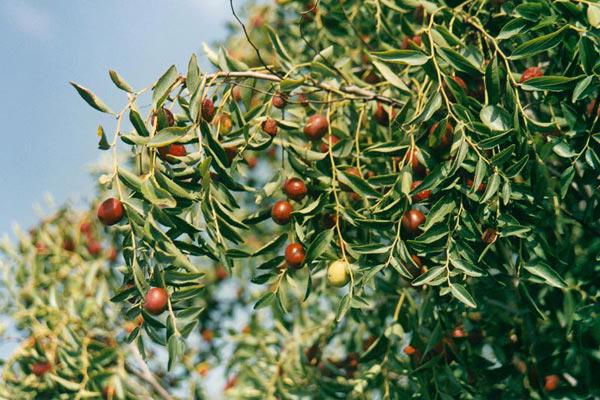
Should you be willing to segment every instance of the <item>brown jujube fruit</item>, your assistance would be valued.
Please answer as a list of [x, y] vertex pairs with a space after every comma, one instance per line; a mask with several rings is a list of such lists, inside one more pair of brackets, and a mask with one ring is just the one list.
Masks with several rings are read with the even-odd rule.
[[286, 247], [285, 252], [285, 260], [288, 266], [292, 268], [298, 269], [303, 265], [305, 258], [305, 253], [303, 247], [300, 243], [291, 243]]
[[276, 120], [269, 118], [266, 119], [266, 120], [262, 122], [261, 127], [263, 131], [272, 137], [276, 136], [278, 132], [278, 126]]
[[303, 130], [304, 134], [312, 141], [320, 140], [328, 131], [328, 122], [326, 117], [320, 114], [314, 114], [308, 118], [307, 122]]
[[272, 208], [271, 213], [272, 218], [276, 223], [280, 225], [284, 225], [288, 223], [291, 218], [291, 214], [293, 211], [293, 207], [289, 202], [284, 200], [280, 200], [275, 203]]
[[144, 302], [144, 307], [147, 312], [153, 315], [158, 315], [165, 311], [167, 307], [168, 301], [168, 292], [164, 288], [156, 287], [151, 287], [148, 291], [145, 297]]
[[301, 201], [306, 195], [308, 191], [307, 187], [303, 180], [299, 178], [290, 178], [285, 182], [284, 187], [284, 191], [289, 198], [295, 201]]
[[420, 211], [416, 209], [411, 209], [404, 214], [401, 220], [402, 227], [405, 231], [407, 233], [413, 236], [419, 233], [419, 227], [424, 223], [426, 219], [424, 214]]
[[122, 219], [124, 212], [123, 206], [120, 200], [115, 198], [110, 198], [102, 202], [99, 207], [97, 211], [97, 215], [100, 221], [105, 225], [109, 226], [113, 225], [117, 223]]
[[207, 122], [211, 122], [213, 118], [215, 113], [215, 109], [213, 101], [207, 98], [203, 100], [201, 108], [201, 114], [203, 119]]

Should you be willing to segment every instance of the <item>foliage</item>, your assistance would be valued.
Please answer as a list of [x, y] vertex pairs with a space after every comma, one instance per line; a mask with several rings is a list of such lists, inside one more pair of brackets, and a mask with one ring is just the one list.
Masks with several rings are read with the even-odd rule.
[[[118, 238], [125, 263], [122, 288], [115, 301], [126, 308], [128, 318], [143, 317], [143, 325], [127, 338], [143, 349], [149, 341], [168, 349], [170, 368], [181, 363], [199, 323], [210, 323], [234, 349], [227, 361], [229, 396], [247, 398], [408, 398], [525, 398], [598, 396], [600, 325], [598, 318], [599, 227], [598, 174], [600, 167], [599, 7], [590, 1], [423, 1], [399, 0], [310, 2], [279, 0], [277, 5], [255, 7], [244, 35], [234, 33], [228, 50], [204, 48], [216, 72], [202, 73], [194, 54], [184, 75], [172, 66], [150, 87], [137, 91], [113, 70], [110, 78], [127, 96], [127, 106], [115, 113], [87, 88], [72, 84], [93, 108], [116, 116], [116, 130], [110, 143], [101, 127], [100, 149], [113, 149], [114, 167], [99, 182], [125, 205], [125, 218], [110, 231]], [[253, 316], [242, 332], [227, 334], [212, 273], [224, 268], [244, 290], [235, 306]], [[299, 176], [308, 187], [308, 195], [294, 199], [291, 220], [271, 216], [273, 203], [286, 197], [284, 181]], [[164, 317], [154, 318], [144, 310], [144, 297], [150, 286], [167, 288], [170, 297]], [[306, 258], [300, 268], [287, 267], [283, 253], [289, 243], [302, 243]], [[349, 266], [335, 283], [326, 269], [338, 260]], [[117, 145], [127, 147], [128, 162], [118, 159]], [[278, 132], [264, 127], [275, 119]], [[223, 363], [221, 346], [212, 352]]]

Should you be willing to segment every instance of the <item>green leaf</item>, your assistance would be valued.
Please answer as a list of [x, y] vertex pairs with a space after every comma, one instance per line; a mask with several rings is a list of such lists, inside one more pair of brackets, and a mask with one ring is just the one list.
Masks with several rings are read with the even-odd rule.
[[590, 4], [588, 6], [587, 13], [587, 17], [589, 22], [591, 26], [597, 29], [600, 29], [600, 5]]
[[439, 92], [434, 93], [427, 101], [420, 114], [415, 115], [412, 119], [405, 124], [406, 125], [420, 122], [429, 120], [437, 110], [441, 108], [442, 102], [442, 97]]
[[156, 206], [160, 208], [172, 208], [176, 206], [177, 202], [169, 192], [159, 187], [152, 176], [148, 176], [142, 181], [141, 190], [142, 193], [147, 200]]
[[527, 20], [520, 18], [510, 19], [510, 21], [504, 25], [497, 36], [497, 40], [503, 40], [508, 39], [519, 34], [525, 30], [528, 26], [529, 22]]
[[194, 128], [193, 124], [192, 126], [188, 126], [180, 127], [176, 126], [164, 128], [152, 137], [149, 141], [147, 145], [150, 147], [160, 147], [168, 145], [174, 143], [178, 141], [189, 132]]
[[138, 111], [137, 111], [132, 108], [130, 111], [129, 116], [130, 121], [139, 135], [144, 137], [148, 137], [150, 134], [146, 127], [146, 126], [141, 116]]
[[254, 310], [257, 310], [265, 307], [269, 305], [274, 301], [276, 294], [272, 292], [268, 291], [270, 292], [265, 293], [257, 302], [254, 306]]
[[445, 273], [445, 268], [444, 268], [440, 266], [435, 266], [427, 271], [427, 272], [421, 275], [412, 282], [413, 287], [414, 286], [419, 286], [427, 284], [427, 283], [432, 281], [442, 274], [444, 271]]
[[282, 244], [286, 242], [287, 238], [287, 234], [285, 233], [284, 233], [267, 243], [258, 250], [252, 254], [255, 256], [255, 257], [261, 255], [277, 250]]
[[533, 91], [540, 90], [560, 92], [569, 89], [573, 86], [573, 82], [581, 78], [579, 77], [549, 76], [543, 76], [541, 77], [532, 78], [521, 84], [522, 90]]
[[423, 65], [428, 61], [430, 57], [426, 54], [420, 51], [414, 50], [386, 50], [388, 51], [376, 52], [371, 53], [371, 57], [372, 56], [384, 62], [396, 64], [404, 64], [414, 66]]
[[350, 307], [351, 302], [351, 298], [350, 293], [346, 293], [341, 299], [337, 309], [336, 316], [336, 321], [341, 321], [349, 309]]
[[481, 75], [482, 73], [479, 67], [473, 63], [461, 54], [454, 50], [449, 48], [439, 48], [438, 50], [441, 54], [444, 59], [457, 70], [465, 73], [471, 75]]
[[153, 90], [152, 101], [152, 108], [157, 109], [163, 104], [179, 77], [176, 67], [173, 64], [158, 80]]
[[383, 63], [373, 59], [372, 63], [375, 67], [381, 74], [387, 82], [399, 89], [406, 92], [410, 92], [410, 89], [408, 87], [397, 74], [392, 71], [388, 66]]
[[573, 91], [572, 98], [572, 102], [576, 102], [592, 92], [596, 85], [589, 85], [593, 82], [594, 78], [593, 76], [587, 76], [587, 77], [578, 82]]
[[438, 200], [432, 207], [428, 214], [425, 222], [422, 227], [422, 231], [427, 231], [430, 227], [444, 219], [446, 215], [447, 215], [455, 209], [457, 205], [455, 200], [449, 195], [447, 195]]
[[271, 42], [276, 53], [282, 61], [290, 64], [294, 62], [293, 61], [282, 42], [279, 36], [274, 29], [267, 25], [267, 29], [269, 38]]
[[97, 130], [97, 134], [100, 138], [99, 142], [98, 147], [101, 150], [107, 150], [111, 148], [111, 147], [107, 140], [104, 129], [101, 125], [99, 125]]
[[197, 60], [196, 54], [192, 54], [188, 64], [188, 70], [186, 78], [186, 86], [190, 93], [195, 93], [198, 88], [200, 84], [200, 70], [198, 65]]
[[500, 74], [498, 64], [497, 57], [494, 57], [492, 61], [488, 65], [485, 72], [485, 81], [486, 89], [488, 96], [488, 103], [491, 105], [497, 104], [500, 101], [502, 88], [501, 89]]
[[547, 283], [551, 286], [558, 288], [566, 288], [566, 284], [559, 274], [549, 266], [543, 263], [539, 262], [532, 265], [522, 265], [531, 274], [543, 279]]
[[489, 105], [481, 109], [480, 115], [480, 119], [490, 130], [495, 131], [504, 131], [510, 129], [512, 120], [508, 112], [502, 108], [498, 106]]
[[360, 177], [349, 174], [339, 171], [338, 174], [338, 178], [340, 183], [348, 186], [354, 191], [360, 195], [366, 197], [379, 197], [380, 195], [369, 183]]
[[168, 362], [168, 370], [171, 371], [173, 367], [180, 358], [184, 355], [185, 345], [182, 339], [177, 335], [172, 335], [168, 341], [168, 353], [169, 357]]
[[471, 294], [467, 291], [465, 287], [459, 284], [451, 283], [450, 287], [453, 296], [462, 302], [469, 307], [474, 308], [477, 306]]
[[114, 112], [100, 99], [93, 93], [88, 89], [71, 81], [70, 83], [76, 90], [83, 99], [92, 107], [99, 111], [107, 113], [114, 114]]
[[134, 91], [132, 87], [126, 82], [122, 76], [115, 71], [113, 70], [109, 70], [109, 75], [114, 84], [120, 89], [129, 93], [133, 93]]
[[561, 29], [546, 35], [534, 38], [519, 45], [512, 53], [510, 57], [512, 59], [520, 59], [532, 56], [534, 55], [551, 49], [558, 45], [562, 40], [564, 32], [569, 27], [563, 26]]
[[316, 259], [327, 250], [330, 244], [334, 234], [334, 229], [328, 229], [318, 234], [313, 240], [308, 248], [306, 253], [306, 257], [307, 263]]
[[487, 183], [486, 191], [480, 201], [480, 203], [483, 203], [489, 200], [497, 191], [499, 187], [500, 183], [500, 177], [498, 173], [494, 173]]

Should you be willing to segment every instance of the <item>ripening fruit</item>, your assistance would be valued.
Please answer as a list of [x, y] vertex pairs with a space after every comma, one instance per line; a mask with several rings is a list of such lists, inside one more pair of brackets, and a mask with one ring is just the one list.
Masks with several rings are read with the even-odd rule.
[[546, 376], [545, 377], [544, 389], [549, 392], [553, 391], [557, 388], [560, 380], [559, 376], [555, 374], [550, 375]]
[[114, 386], [108, 385], [104, 387], [102, 391], [103, 398], [108, 400], [111, 399], [116, 399], [116, 390]]
[[301, 93], [297, 95], [297, 102], [300, 104], [305, 107], [309, 105], [309, 100], [305, 93]]
[[228, 277], [228, 273], [226, 268], [224, 266], [220, 265], [216, 267], [215, 272], [215, 276], [217, 280], [217, 281], [221, 281], [227, 278]]
[[497, 232], [495, 229], [491, 228], [487, 228], [483, 233], [481, 239], [484, 243], [489, 244], [493, 243], [496, 241], [497, 237]]
[[461, 325], [457, 325], [453, 330], [451, 334], [452, 338], [464, 338], [468, 336], [468, 335], [463, 326]]
[[328, 131], [328, 123], [327, 118], [323, 115], [319, 114], [315, 114], [309, 117], [303, 131], [306, 136], [312, 141], [320, 140]]
[[215, 109], [213, 101], [207, 98], [203, 100], [201, 110], [201, 114], [203, 119], [207, 122], [211, 122], [213, 118], [215, 113]]
[[277, 121], [273, 119], [269, 118], [266, 119], [266, 120], [262, 122], [261, 127], [263, 131], [272, 137], [274, 137], [277, 135], [278, 129]]
[[298, 202], [302, 200], [306, 195], [308, 191], [307, 187], [303, 180], [299, 178], [290, 178], [285, 182], [284, 187], [284, 191], [287, 196], [291, 199]]
[[430, 141], [438, 144], [438, 150], [444, 150], [448, 148], [452, 144], [453, 134], [453, 126], [447, 121], [444, 132], [439, 139], [435, 138], [435, 132], [439, 126], [439, 122], [435, 122], [431, 127], [429, 131]]
[[415, 147], [409, 155], [409, 160], [414, 174], [419, 177], [424, 176], [426, 172], [426, 170], [425, 166], [421, 164], [418, 158], [418, 156], [419, 150]]
[[402, 41], [402, 49], [409, 49], [410, 45], [411, 42], [415, 44], [417, 46], [421, 46], [422, 42], [420, 35], [416, 35], [411, 37], [405, 36]]
[[37, 362], [33, 363], [30, 367], [32, 373], [37, 376], [40, 377], [44, 375], [52, 369], [52, 368], [51, 364], [47, 361], [42, 361], [44, 362]]
[[382, 104], [378, 102], [376, 105], [376, 109], [374, 113], [373, 112], [373, 116], [377, 123], [383, 126], [388, 126], [389, 124], [389, 115]]
[[331, 135], [324, 138], [320, 148], [322, 153], [325, 153], [329, 151], [329, 143], [331, 140], [332, 149], [339, 142], [339, 138], [335, 135]]
[[327, 281], [329, 285], [336, 287], [341, 287], [345, 286], [348, 282], [350, 278], [349, 271], [349, 266], [347, 262], [343, 260], [337, 260], [330, 264], [327, 270]]
[[214, 334], [212, 330], [208, 329], [204, 329], [201, 333], [203, 340], [210, 343], [213, 339], [214, 338]]
[[463, 79], [458, 76], [454, 76], [450, 78], [456, 83], [467, 93], [468, 93], [468, 88], [466, 84]]
[[[596, 100], [594, 99], [590, 101], [587, 106], [587, 112], [588, 116], [592, 116], [593, 113], [596, 108]], [[600, 116], [600, 106], [597, 111], [597, 115]]]
[[109, 226], [113, 225], [117, 223], [122, 219], [124, 212], [123, 206], [120, 200], [115, 198], [110, 198], [102, 202], [97, 210], [97, 214], [98, 218], [104, 225]]
[[232, 129], [232, 120], [230, 115], [225, 113], [224, 113], [217, 115], [213, 122], [214, 125], [217, 126], [220, 134], [226, 135], [230, 133]]
[[407, 233], [411, 235], [415, 235], [419, 233], [419, 227], [424, 223], [426, 219], [423, 213], [416, 209], [412, 209], [406, 212], [405, 212], [401, 220], [402, 227], [405, 231]]
[[229, 146], [231, 147], [226, 147], [224, 148], [228, 161], [231, 163], [237, 155], [238, 150], [237, 146]]
[[250, 169], [254, 169], [256, 166], [258, 162], [257, 156], [251, 155], [247, 157], [246, 156], [245, 160], [249, 168]]
[[115, 263], [118, 257], [118, 253], [115, 247], [111, 247], [108, 252], [107, 254], [107, 258], [110, 263]]
[[234, 86], [231, 91], [231, 94], [234, 101], [238, 102], [242, 101], [242, 94], [241, 87], [237, 86]]
[[167, 307], [168, 301], [168, 295], [167, 291], [163, 288], [157, 287], [151, 287], [148, 291], [145, 297], [144, 302], [144, 307], [147, 312], [154, 315], [158, 315], [165, 311]]
[[271, 102], [273, 106], [279, 109], [284, 109], [287, 104], [287, 96], [281, 93], [275, 94], [272, 98]]
[[285, 260], [288, 266], [292, 268], [299, 269], [303, 265], [305, 258], [305, 253], [303, 247], [300, 243], [291, 243], [286, 247], [285, 252]]
[[534, 78], [543, 76], [544, 74], [540, 67], [535, 66], [533, 67], [529, 67], [525, 70], [521, 76], [520, 81], [520, 83], [526, 82], [528, 80]]
[[162, 109], [165, 115], [168, 127], [169, 126], [174, 126], [175, 124], [175, 119], [173, 114], [170, 109], [164, 108]]
[[417, 352], [416, 348], [410, 345], [407, 345], [403, 350], [403, 352], [407, 355], [411, 356], [415, 354]]
[[62, 244], [63, 249], [70, 252], [74, 251], [75, 247], [75, 245], [74, 241], [70, 238], [65, 238], [63, 241], [63, 246]]
[[99, 255], [101, 253], [102, 249], [102, 245], [97, 241], [93, 239], [89, 239], [88, 243], [87, 244], [87, 249], [90, 255], [95, 256]]
[[[413, 202], [418, 202], [426, 200], [430, 198], [431, 194], [431, 190], [423, 190], [423, 191], [415, 193], [412, 197]], [[411, 183], [411, 190], [415, 190], [422, 182], [421, 180], [418, 180]]]
[[162, 158], [166, 158], [167, 155], [177, 157], [182, 157], [187, 155], [187, 151], [184, 144], [174, 144], [176, 143], [165, 146], [159, 147], [158, 150], [159, 154]]
[[292, 217], [293, 207], [289, 202], [284, 200], [280, 200], [275, 203], [272, 208], [271, 213], [272, 218], [276, 223], [280, 225], [284, 225], [288, 223]]
[[[472, 188], [474, 183], [473, 179], [467, 178], [466, 181], [467, 186], [470, 188]], [[485, 190], [486, 188], [486, 187], [485, 183], [481, 183], [477, 189], [477, 192], [481, 192]]]

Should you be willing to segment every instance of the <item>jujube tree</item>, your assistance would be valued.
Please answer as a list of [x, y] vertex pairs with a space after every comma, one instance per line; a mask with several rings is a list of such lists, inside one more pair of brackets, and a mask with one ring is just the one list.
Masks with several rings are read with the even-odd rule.
[[[113, 151], [114, 167], [99, 179], [106, 197], [97, 215], [118, 239], [125, 265], [115, 301], [141, 323], [126, 339], [141, 348], [152, 342], [167, 349], [170, 368], [185, 362], [190, 338], [206, 316], [222, 313], [214, 290], [230, 275], [241, 289], [236, 305], [251, 321], [238, 332], [225, 333], [224, 324], [213, 321], [213, 329], [234, 350], [226, 362], [229, 395], [244, 398], [407, 398], [501, 398], [598, 395], [597, 367], [600, 325], [597, 316], [599, 258], [598, 189], [600, 126], [599, 43], [600, 7], [590, 1], [499, 1], [485, 2], [385, 0], [375, 1], [280, 1], [274, 6], [256, 6], [242, 32], [233, 34], [223, 47], [204, 51], [216, 70], [203, 73], [194, 54], [184, 74], [172, 66], [149, 87], [137, 91], [113, 70], [111, 81], [128, 96], [125, 106], [116, 113], [88, 89], [72, 84], [90, 106], [116, 117], [116, 128], [110, 141], [101, 127], [100, 149]], [[118, 154], [130, 155], [125, 163]]]

